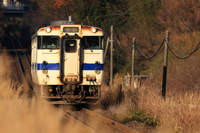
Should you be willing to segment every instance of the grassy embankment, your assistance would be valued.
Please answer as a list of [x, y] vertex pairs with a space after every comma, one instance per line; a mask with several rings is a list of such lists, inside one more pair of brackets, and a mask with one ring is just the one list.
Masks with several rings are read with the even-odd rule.
[[[197, 52], [187, 59], [183, 60], [179, 60], [174, 57], [169, 53], [168, 63], [167, 84], [167, 93], [165, 101], [161, 95], [162, 76], [163, 62], [163, 55], [157, 57], [153, 62], [149, 64], [150, 68], [146, 72], [150, 77], [138, 87], [133, 90], [131, 86], [127, 86], [123, 85], [122, 90], [123, 93], [120, 95], [115, 91], [119, 90], [115, 86], [111, 91], [108, 87], [104, 96], [102, 102], [114, 115], [111, 116], [111, 118], [123, 123], [136, 120], [150, 126], [156, 127], [152, 132], [174, 132], [178, 133], [189, 132], [200, 132], [200, 123], [199, 119], [200, 115], [199, 111], [200, 107], [199, 87], [200, 63], [200, 54], [198, 50]], [[171, 39], [176, 46], [180, 50], [188, 53], [194, 50], [195, 46], [200, 42], [199, 33], [195, 32], [191, 34], [172, 35]], [[116, 77], [115, 79], [115, 83], [123, 83], [122, 78]], [[178, 54], [178, 52], [174, 52], [180, 57], [184, 57], [185, 55]], [[120, 105], [119, 103], [119, 99], [123, 99]], [[174, 51], [176, 49], [172, 49]]]

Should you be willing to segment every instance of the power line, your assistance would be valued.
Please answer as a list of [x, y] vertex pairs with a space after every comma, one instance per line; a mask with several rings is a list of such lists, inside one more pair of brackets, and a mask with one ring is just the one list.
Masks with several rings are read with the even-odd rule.
[[[158, 51], [152, 56], [150, 57], [147, 56], [141, 52], [137, 45], [135, 44], [135, 46], [138, 51], [140, 53], [140, 55], [142, 55], [143, 58], [140, 59], [151, 59], [155, 57], [157, 55], [160, 54], [160, 52], [162, 52], [164, 48], [160, 51], [161, 48], [163, 44], [164, 41], [164, 39], [163, 42], [161, 43], [161, 46], [159, 48]], [[125, 48], [132, 47], [132, 46], [128, 46], [124, 48], [124, 47], [121, 46], [116, 36], [116, 34], [113, 32], [114, 33], [115, 41], [117, 44], [122, 50], [127, 51]], [[159, 51], [160, 51], [160, 52]]]
[[160, 51], [160, 50], [162, 47], [165, 40], [163, 40], [159, 48], [155, 54], [153, 56], [149, 57], [143, 54], [140, 50], [136, 44], [135, 46], [136, 48], [140, 54], [144, 59], [150, 59], [154, 58], [154, 57], [162, 52], [164, 48]]
[[141, 52], [137, 45], [135, 45], [136, 48], [142, 57], [147, 58], [145, 59], [150, 58], [148, 57]]
[[[144, 58], [137, 58], [134, 60], [143, 60], [147, 58], [142, 57]], [[161, 51], [160, 49], [160, 53], [159, 51], [158, 54], [156, 55], [158, 55], [163, 51], [165, 47], [163, 47]]]
[[190, 53], [185, 53], [181, 51], [178, 49], [177, 48], [173, 43], [169, 37], [169, 39], [174, 48], [178, 51], [183, 54], [192, 54]]
[[186, 59], [192, 55], [193, 54], [200, 49], [199, 44], [200, 46], [200, 43], [199, 43], [196, 48], [195, 48], [193, 52], [191, 52], [188, 56], [184, 57], [179, 57], [176, 55], [175, 54], [171, 49], [169, 46], [168, 44], [168, 47], [169, 49], [172, 54], [178, 59]]
[[130, 45], [123, 48], [125, 48], [126, 49], [131, 47], [132, 48], [134, 46]]
[[119, 47], [125, 51], [126, 51], [120, 44], [114, 32], [113, 31], [115, 39], [115, 40]]

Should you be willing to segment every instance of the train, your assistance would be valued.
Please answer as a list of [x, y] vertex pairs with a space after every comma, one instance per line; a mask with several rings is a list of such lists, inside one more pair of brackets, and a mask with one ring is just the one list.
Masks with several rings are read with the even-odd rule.
[[62, 20], [52, 21], [49, 26], [45, 26], [39, 29], [31, 38], [31, 73], [33, 82], [37, 86], [34, 90], [37, 95], [43, 98], [55, 98], [57, 97], [69, 103], [74, 103], [86, 100], [87, 99], [96, 99], [98, 100], [101, 96], [101, 87], [103, 78], [104, 54], [104, 31], [98, 27], [80, 24], [77, 24], [73, 21], [71, 16], [69, 16], [69, 20]]

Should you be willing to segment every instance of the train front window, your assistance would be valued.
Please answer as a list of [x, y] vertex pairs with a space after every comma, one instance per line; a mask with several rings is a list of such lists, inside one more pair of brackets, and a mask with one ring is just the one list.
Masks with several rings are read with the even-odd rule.
[[86, 36], [81, 39], [81, 43], [83, 47], [83, 49], [101, 49], [101, 38], [103, 37], [95, 36], [90, 37], [92, 36]]
[[38, 36], [38, 49], [59, 49], [59, 37], [57, 36]]
[[69, 53], [75, 53], [77, 50], [77, 44], [76, 40], [66, 40], [65, 43], [65, 51]]

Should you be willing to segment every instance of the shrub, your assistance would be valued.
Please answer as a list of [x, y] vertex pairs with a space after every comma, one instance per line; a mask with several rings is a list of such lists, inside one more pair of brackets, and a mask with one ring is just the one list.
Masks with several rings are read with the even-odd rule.
[[155, 127], [158, 123], [158, 122], [155, 117], [153, 117], [149, 114], [144, 113], [142, 110], [139, 110], [135, 108], [132, 108], [128, 110], [126, 114], [126, 116], [124, 122], [135, 121], [141, 122], [147, 125]]

